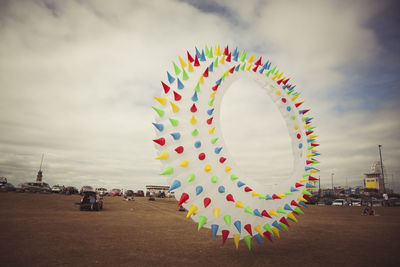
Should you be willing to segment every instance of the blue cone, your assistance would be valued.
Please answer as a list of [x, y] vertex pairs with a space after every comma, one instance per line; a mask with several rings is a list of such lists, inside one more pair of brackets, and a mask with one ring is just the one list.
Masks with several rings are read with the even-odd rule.
[[238, 187], [241, 187], [245, 185], [246, 184], [240, 181], [238, 181], [237, 184]]
[[199, 60], [201, 57], [201, 55], [198, 49], [196, 48], [198, 47], [195, 47], [196, 55], [198, 58]]
[[209, 72], [213, 72], [213, 61], [208, 68]]
[[168, 191], [168, 192], [172, 192], [171, 191], [176, 189], [180, 187], [181, 186], [181, 182], [178, 180], [174, 180], [174, 181], [170, 187]]
[[259, 217], [263, 217], [259, 211], [258, 209], [254, 209], [253, 211], [254, 215], [258, 216]]
[[298, 204], [302, 205], [304, 207], [308, 207], [307, 204], [303, 201], [299, 201]]
[[222, 149], [222, 147], [216, 147], [218, 148], [214, 148], [216, 149], [214, 150], [216, 154], [219, 154]]
[[182, 135], [178, 132], [174, 132], [176, 133], [171, 133], [171, 137], [172, 136], [174, 140], [179, 140], [181, 136]]
[[240, 67], [240, 64], [239, 64], [235, 67], [235, 71], [238, 72]]
[[181, 82], [179, 78], [178, 79], [178, 89], [182, 90], [184, 87], [183, 83]]
[[218, 187], [218, 192], [220, 193], [224, 193], [225, 191], [225, 187], [221, 185], [221, 186]]
[[194, 101], [194, 102], [198, 101], [198, 99], [197, 92], [195, 91], [192, 97], [192, 101]]
[[292, 186], [290, 190], [292, 192], [300, 191], [298, 189]]
[[258, 233], [259, 234], [254, 235], [254, 237], [259, 245], [262, 247], [263, 245], [261, 237], [262, 236]]
[[211, 227], [213, 240], [215, 240], [217, 232], [218, 232], [219, 225], [216, 224], [212, 224]]
[[241, 233], [241, 222], [238, 220], [234, 222], [234, 226], [235, 226], [239, 233]]
[[211, 116], [213, 114], [214, 108], [210, 109], [207, 111], [207, 114]]
[[163, 131], [164, 127], [163, 124], [153, 123], [152, 123], [160, 132]]
[[206, 59], [205, 55], [204, 50], [202, 50], [201, 57], [200, 56], [200, 61], [206, 61]]
[[196, 189], [196, 195], [198, 195], [202, 193], [203, 189], [203, 187], [201, 186], [197, 186]]
[[277, 228], [282, 231], [282, 229], [278, 222], [276, 221], [275, 220], [272, 224], [272, 226], [276, 227]]
[[284, 209], [289, 211], [293, 211], [293, 210], [290, 206], [289, 204], [285, 204]]
[[175, 80], [175, 78], [169, 74], [168, 70], [167, 72], [168, 80], [171, 85]]
[[266, 196], [266, 200], [273, 200], [273, 199], [268, 193]]

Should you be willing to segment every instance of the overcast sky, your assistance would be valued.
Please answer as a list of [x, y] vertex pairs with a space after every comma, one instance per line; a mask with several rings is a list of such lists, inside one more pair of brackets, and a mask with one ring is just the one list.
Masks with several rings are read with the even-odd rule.
[[[146, 184], [166, 184], [165, 177], [158, 175], [162, 165], [154, 159], [156, 152], [152, 140], [155, 136], [152, 124], [155, 114], [151, 107], [161, 89], [160, 80], [166, 80], [165, 73], [172, 68], [171, 62], [197, 47], [217, 45], [235, 47], [263, 56], [291, 75], [312, 113], [319, 137], [321, 157], [321, 184], [330, 186], [332, 172], [335, 185], [361, 186], [364, 173], [368, 171], [373, 161], [379, 160], [378, 144], [382, 144], [382, 153], [390, 187], [395, 183], [400, 187], [400, 131], [399, 84], [400, 62], [399, 1], [393, 1], [170, 1], [142, 0], [124, 1], [0, 1], [0, 176], [5, 176], [14, 184], [34, 180], [44, 152], [44, 182], [78, 186], [86, 185], [143, 189]], [[267, 95], [252, 81], [239, 81], [232, 86], [222, 102], [222, 126], [225, 140], [238, 165], [250, 177], [263, 182], [265, 176], [283, 180], [291, 173], [293, 160], [288, 133], [283, 120]]]

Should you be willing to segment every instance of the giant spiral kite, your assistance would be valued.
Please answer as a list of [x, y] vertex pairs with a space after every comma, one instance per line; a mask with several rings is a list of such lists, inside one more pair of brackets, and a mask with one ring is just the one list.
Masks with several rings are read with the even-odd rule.
[[[263, 62], [262, 57], [256, 58], [253, 54], [248, 57], [245, 50], [240, 52], [237, 48], [232, 52], [227, 45], [222, 54], [220, 45], [200, 50], [196, 48], [192, 55], [187, 51], [187, 60], [178, 57], [179, 63], [173, 62], [173, 69], [167, 71], [165, 81], [161, 81], [162, 89], [160, 95], [154, 97], [157, 101], [153, 108], [156, 113], [154, 125], [157, 137], [153, 140], [159, 152], [156, 158], [165, 164], [161, 175], [170, 176], [170, 191], [174, 192], [179, 204], [188, 210], [187, 217], [198, 223], [198, 229], [210, 227], [213, 239], [222, 234], [223, 245], [228, 238], [232, 238], [237, 249], [242, 238], [250, 250], [253, 237], [262, 246], [264, 236], [272, 242], [274, 236], [279, 237], [281, 231], [288, 231], [290, 221], [297, 222], [296, 216], [303, 214], [302, 207], [306, 207], [317, 178], [312, 176], [319, 171], [315, 166], [319, 162], [315, 159], [318, 155], [316, 137], [309, 113], [309, 109], [302, 109], [304, 101], [298, 101], [300, 93], [288, 77], [269, 61]], [[235, 165], [225, 145], [219, 124], [220, 104], [225, 92], [234, 81], [246, 77], [256, 81], [266, 91], [277, 106], [286, 122], [291, 139], [294, 158], [293, 172], [289, 179], [270, 187], [267, 192], [261, 192], [248, 183]]]

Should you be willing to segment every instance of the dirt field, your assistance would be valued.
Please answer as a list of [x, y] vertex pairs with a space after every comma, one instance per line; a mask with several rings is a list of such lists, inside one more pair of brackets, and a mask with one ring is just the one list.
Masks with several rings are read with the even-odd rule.
[[186, 213], [178, 211], [174, 200], [158, 199], [153, 202], [143, 198], [137, 198], [132, 202], [123, 201], [121, 197], [106, 197], [104, 201], [104, 210], [99, 212], [81, 212], [75, 203], [81, 198], [76, 195], [72, 196], [20, 193], [0, 193], [0, 266], [88, 266], [97, 265], [120, 266], [299, 266], [400, 266], [400, 238], [400, 208], [375, 208], [380, 216], [370, 217], [361, 216], [361, 207], [311, 206], [305, 210], [306, 214], [299, 217], [299, 224], [292, 223], [288, 233], [281, 232], [281, 239], [275, 239], [273, 244], [264, 238], [264, 246], [260, 248], [254, 239], [252, 243], [252, 251], [248, 250], [243, 240], [236, 252], [232, 238], [222, 247], [220, 235], [214, 242], [209, 229], [202, 229], [198, 232], [195, 223], [185, 217]]

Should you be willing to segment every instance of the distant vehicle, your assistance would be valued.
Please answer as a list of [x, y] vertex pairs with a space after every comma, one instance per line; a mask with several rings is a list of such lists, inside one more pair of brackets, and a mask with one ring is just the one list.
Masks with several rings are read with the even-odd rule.
[[121, 189], [114, 188], [116, 189], [112, 189], [110, 195], [113, 196], [121, 196], [122, 194], [122, 193]]
[[16, 191], [16, 188], [10, 183], [4, 183], [6, 184], [0, 183], [0, 190], [1, 192]]
[[94, 190], [100, 194], [100, 196], [104, 196], [108, 195], [108, 190], [105, 188], [97, 188]]
[[79, 192], [77, 188], [72, 186], [69, 186], [62, 188], [62, 191], [60, 191], [60, 194], [64, 194], [69, 195], [74, 194], [78, 194]]
[[86, 191], [82, 193], [82, 196], [80, 204], [80, 210], [89, 210], [98, 211], [102, 209], [103, 207], [103, 202], [101, 197], [98, 193], [91, 191]]
[[93, 192], [94, 191], [93, 187], [89, 186], [83, 186], [80, 190], [79, 194], [80, 193], [82, 195], [84, 194], [82, 193], [89, 191]]
[[63, 187], [59, 185], [54, 185], [51, 189], [52, 192], [55, 193], [60, 193], [62, 191]]
[[132, 190], [126, 190], [124, 194], [125, 201], [126, 200], [134, 200], [134, 191]]
[[0, 184], [7, 184], [7, 178], [5, 177], [0, 177]]
[[350, 205], [353, 206], [361, 206], [361, 199], [351, 199], [350, 201]]
[[347, 204], [346, 200], [342, 199], [337, 199], [333, 201], [332, 204], [334, 206], [345, 206]]
[[142, 190], [138, 190], [135, 194], [135, 196], [140, 197], [144, 197], [144, 191]]
[[29, 182], [21, 185], [21, 191], [24, 192], [31, 192], [38, 193], [36, 192], [45, 193], [51, 193], [51, 189], [49, 185], [47, 183]]

